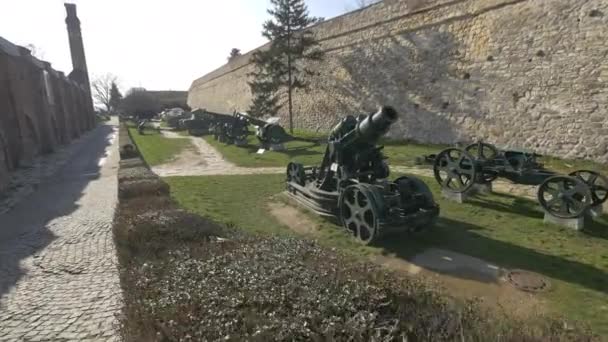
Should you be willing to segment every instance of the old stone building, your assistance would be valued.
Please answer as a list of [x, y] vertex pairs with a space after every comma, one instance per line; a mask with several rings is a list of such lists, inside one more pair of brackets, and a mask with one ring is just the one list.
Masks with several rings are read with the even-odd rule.
[[[535, 149], [540, 152], [570, 157], [584, 157], [608, 163], [608, 2], [603, 0], [386, 0], [375, 5], [321, 23], [312, 28], [326, 54], [325, 61], [313, 66], [320, 74], [310, 79], [311, 90], [297, 92], [294, 101], [294, 119], [298, 128], [327, 129], [342, 115], [370, 111], [380, 104], [394, 105], [403, 116], [390, 133], [390, 137], [425, 142], [444, 143], [481, 138], [507, 147]], [[222, 112], [247, 109], [252, 98], [247, 83], [247, 74], [252, 71], [251, 52], [192, 82], [188, 100], [190, 106]], [[284, 124], [286, 115], [284, 109], [281, 113]]]
[[[95, 125], [95, 120], [90, 93], [86, 63], [75, 69], [69, 77], [51, 67], [50, 63], [39, 60], [31, 55], [28, 49], [15, 45], [0, 36], [0, 193], [9, 181], [10, 172], [19, 166], [26, 165], [37, 155], [52, 152], [58, 145], [67, 143]], [[72, 46], [72, 54], [84, 62], [84, 51], [80, 42], [80, 46]], [[66, 6], [69, 19], [76, 16], [75, 7]], [[78, 30], [77, 34], [80, 38], [80, 28], [67, 23], [72, 37], [73, 30]]]

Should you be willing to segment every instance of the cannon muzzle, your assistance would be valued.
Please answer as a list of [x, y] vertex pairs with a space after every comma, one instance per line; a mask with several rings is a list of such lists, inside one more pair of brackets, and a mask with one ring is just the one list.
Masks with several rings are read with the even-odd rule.
[[398, 112], [392, 107], [386, 106], [380, 108], [378, 112], [369, 115], [357, 125], [357, 134], [358, 138], [370, 142], [375, 142], [387, 132], [392, 124], [398, 119]]

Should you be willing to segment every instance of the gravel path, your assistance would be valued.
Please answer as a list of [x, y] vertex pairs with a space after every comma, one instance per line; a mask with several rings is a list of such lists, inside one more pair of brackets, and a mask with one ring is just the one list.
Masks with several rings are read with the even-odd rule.
[[[175, 176], [191, 176], [214, 175], [243, 175], [252, 174], [281, 173], [285, 173], [285, 167], [275, 167], [249, 168], [239, 167], [223, 158], [223, 157], [214, 147], [207, 143], [204, 139], [195, 137], [189, 137], [196, 151], [188, 150], [184, 151], [173, 160], [167, 163], [153, 167], [152, 170], [158, 175], [162, 177]], [[162, 133], [166, 138], [188, 138], [171, 131], [163, 130]]]
[[117, 197], [116, 177], [118, 158], [116, 139], [117, 128], [115, 124], [99, 126], [68, 148], [72, 151], [51, 178], [40, 180], [36, 191], [16, 204], [13, 208], [0, 216], [0, 341], [108, 341], [117, 340], [116, 325], [121, 306], [121, 295], [112, 234], [112, 223]]

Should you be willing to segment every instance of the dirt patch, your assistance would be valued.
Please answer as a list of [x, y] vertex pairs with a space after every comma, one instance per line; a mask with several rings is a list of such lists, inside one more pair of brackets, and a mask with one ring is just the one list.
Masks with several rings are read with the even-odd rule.
[[[477, 258], [454, 252], [435, 248], [431, 248], [407, 260], [392, 255], [375, 255], [370, 257], [371, 261], [388, 269], [402, 273], [413, 275], [441, 284], [455, 298], [464, 299], [479, 298], [486, 307], [507, 315], [523, 319], [546, 313], [543, 301], [537, 296], [516, 289], [503, 278], [507, 270]], [[306, 214], [297, 208], [287, 204], [278, 202], [272, 202], [268, 204], [270, 214], [280, 222], [298, 234], [313, 236], [318, 232], [318, 225]]]
[[[415, 263], [393, 256], [373, 256], [372, 261], [389, 269], [419, 276], [439, 283], [454, 297], [463, 299], [476, 298], [481, 299], [481, 304], [485, 307], [496, 310], [503, 314], [523, 319], [546, 313], [543, 301], [538, 296], [518, 290], [505, 281], [503, 277], [504, 272], [499, 272], [494, 280], [488, 277], [485, 281], [474, 279], [469, 275], [473, 270], [467, 268], [468, 275], [463, 277], [456, 273], [443, 273], [425, 268], [420, 266], [421, 258]], [[435, 262], [427, 259], [428, 263]], [[479, 273], [485, 273], [481, 269]], [[471, 258], [463, 255], [464, 258]]]
[[280, 222], [297, 233], [306, 235], [315, 234], [317, 231], [317, 225], [308, 216], [292, 206], [277, 202], [271, 202], [268, 206], [271, 214]]

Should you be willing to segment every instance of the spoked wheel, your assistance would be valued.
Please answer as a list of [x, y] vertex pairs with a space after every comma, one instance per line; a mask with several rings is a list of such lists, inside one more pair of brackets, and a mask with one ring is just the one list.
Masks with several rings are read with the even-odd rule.
[[554, 176], [545, 180], [540, 186], [538, 192], [538, 199], [540, 204], [546, 211], [555, 216], [561, 218], [574, 218], [579, 217], [584, 214], [587, 209], [592, 205], [592, 196], [589, 186], [584, 182], [574, 177], [566, 176]]
[[292, 162], [288, 164], [287, 171], [287, 181], [295, 183], [299, 185], [304, 186], [305, 182], [305, 175], [304, 168], [302, 164]]
[[493, 145], [479, 141], [479, 142], [470, 145], [465, 148], [465, 151], [476, 158], [478, 160], [490, 160], [495, 158], [498, 154], [497, 148]]
[[589, 186], [591, 192], [592, 202], [592, 206], [597, 206], [604, 203], [608, 198], [608, 178], [594, 171], [588, 170], [578, 170], [569, 174], [570, 176], [578, 179], [582, 181]]
[[475, 167], [475, 159], [468, 153], [462, 149], [454, 148], [449, 148], [439, 153], [436, 158], [434, 164], [434, 175], [436, 180], [443, 188], [452, 192], [459, 193], [465, 192], [471, 188], [475, 182], [477, 174]]
[[374, 194], [372, 189], [362, 184], [357, 184], [346, 187], [342, 193], [339, 201], [340, 205], [340, 216], [343, 226], [356, 238], [362, 243], [367, 245], [373, 242], [379, 235], [379, 226], [378, 219], [379, 215], [377, 194]]

